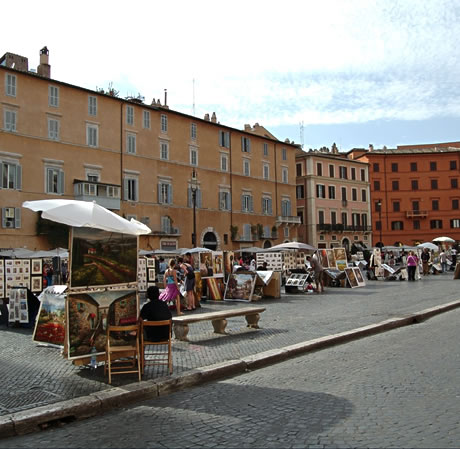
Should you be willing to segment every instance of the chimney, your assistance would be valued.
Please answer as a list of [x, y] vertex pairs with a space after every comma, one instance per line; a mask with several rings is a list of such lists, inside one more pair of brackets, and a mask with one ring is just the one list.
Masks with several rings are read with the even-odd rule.
[[167, 89], [164, 89], [164, 106], [167, 106]]
[[369, 144], [369, 151], [373, 151], [374, 149], [374, 148], [373, 144]]
[[204, 120], [209, 121], [210, 121], [210, 118], [209, 113], [206, 113], [204, 117]]
[[251, 125], [249, 124], [245, 124], [244, 126], [244, 130], [247, 132], [251, 132], [252, 130]]
[[48, 78], [50, 78], [50, 73], [49, 56], [49, 52], [46, 46], [40, 50], [40, 64], [37, 68], [37, 71], [38, 75]]
[[217, 113], [213, 112], [211, 117], [211, 121], [214, 123], [218, 122], [217, 121], [216, 114]]

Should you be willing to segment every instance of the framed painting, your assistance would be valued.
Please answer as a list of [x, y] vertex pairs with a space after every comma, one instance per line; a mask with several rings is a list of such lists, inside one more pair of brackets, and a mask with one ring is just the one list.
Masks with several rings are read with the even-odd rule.
[[32, 259], [32, 264], [31, 271], [32, 275], [42, 275], [42, 259]]
[[256, 278], [256, 273], [232, 273], [229, 277], [227, 282], [224, 296], [224, 300], [243, 301], [251, 301], [254, 290]]

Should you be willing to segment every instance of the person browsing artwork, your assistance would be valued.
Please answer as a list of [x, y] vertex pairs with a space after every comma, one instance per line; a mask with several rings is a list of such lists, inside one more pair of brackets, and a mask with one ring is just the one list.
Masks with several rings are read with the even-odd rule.
[[180, 268], [184, 271], [185, 275], [185, 284], [187, 307], [187, 311], [195, 310], [195, 298], [194, 294], [195, 284], [195, 277], [194, 270], [192, 266], [188, 261], [192, 260], [191, 259], [191, 253], [186, 253], [187, 261], [188, 262], [184, 262], [183, 257], [178, 259], [180, 266]]
[[[171, 319], [172, 315], [167, 304], [163, 301], [159, 300], [160, 293], [158, 287], [152, 286], [147, 289], [147, 294], [146, 294], [148, 301], [142, 308], [140, 314], [140, 319], [148, 321], [162, 321]], [[169, 326], [150, 326], [145, 328], [146, 335], [144, 336], [150, 341], [163, 341], [169, 338]]]
[[175, 299], [177, 314], [182, 316], [180, 305], [180, 294], [178, 282], [177, 277], [177, 272], [175, 268], [176, 262], [174, 259], [170, 259], [168, 268], [165, 272], [164, 277], [164, 282], [165, 290], [160, 294], [159, 299], [162, 301], [167, 302]]

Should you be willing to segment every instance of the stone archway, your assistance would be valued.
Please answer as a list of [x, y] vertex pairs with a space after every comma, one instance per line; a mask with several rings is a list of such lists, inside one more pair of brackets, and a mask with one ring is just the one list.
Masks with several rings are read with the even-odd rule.
[[218, 242], [216, 234], [212, 231], [209, 231], [204, 234], [203, 239], [203, 247], [212, 250], [217, 250], [218, 246]]
[[350, 250], [350, 240], [349, 242], [348, 238], [344, 238], [342, 241], [342, 245], [345, 249], [347, 252], [347, 254]]
[[271, 248], [272, 245], [270, 240], [265, 240], [263, 246], [264, 249]]

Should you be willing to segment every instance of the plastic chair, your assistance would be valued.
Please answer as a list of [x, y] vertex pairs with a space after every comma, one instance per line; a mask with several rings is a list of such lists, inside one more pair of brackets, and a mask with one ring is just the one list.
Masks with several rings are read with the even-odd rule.
[[[144, 373], [144, 367], [147, 365], [167, 365], [169, 369], [169, 373], [172, 374], [173, 370], [172, 363], [171, 336], [172, 326], [172, 320], [165, 320], [161, 321], [141, 321], [141, 329], [140, 336], [141, 334], [142, 373]], [[169, 338], [161, 341], [151, 341], [146, 338], [144, 330], [149, 327], [156, 327], [158, 326], [168, 326], [168, 334]], [[167, 345], [167, 352], [165, 351], [156, 350], [153, 352], [148, 352], [148, 357], [153, 356], [153, 358], [147, 358], [145, 350], [147, 346], [159, 346], [161, 345]]]
[[[109, 380], [109, 384], [111, 384], [112, 376], [118, 374], [138, 373], [139, 382], [141, 379], [141, 375], [142, 363], [140, 357], [140, 350], [139, 341], [140, 327], [137, 323], [136, 325], [118, 326], [111, 325], [107, 326], [106, 357], [106, 363], [104, 369], [104, 373], [108, 372]], [[115, 344], [116, 341], [124, 343], [122, 344]]]

